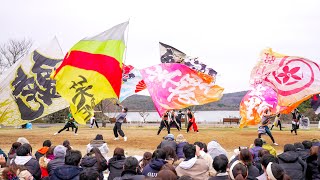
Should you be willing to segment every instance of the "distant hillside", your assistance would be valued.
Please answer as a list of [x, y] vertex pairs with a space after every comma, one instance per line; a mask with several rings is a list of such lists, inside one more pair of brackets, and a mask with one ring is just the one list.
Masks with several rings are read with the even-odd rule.
[[[241, 92], [230, 93], [224, 94], [221, 100], [219, 101], [195, 107], [197, 111], [202, 110], [239, 110], [239, 105], [243, 97], [246, 93], [248, 91], [239, 91]], [[143, 110], [148, 111], [156, 111], [151, 98], [150, 96], [136, 95], [134, 95], [130, 97], [123, 101], [123, 105], [124, 105], [130, 109], [130, 111], [139, 111]]]

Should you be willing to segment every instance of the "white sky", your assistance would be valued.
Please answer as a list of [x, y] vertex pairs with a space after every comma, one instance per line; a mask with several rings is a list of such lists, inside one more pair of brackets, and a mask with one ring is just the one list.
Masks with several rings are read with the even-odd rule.
[[125, 64], [130, 64], [140, 69], [160, 63], [158, 42], [160, 41], [173, 46], [189, 55], [199, 57], [218, 72], [217, 84], [225, 88], [225, 92], [232, 92], [244, 90], [248, 90], [250, 73], [258, 58], [259, 53], [263, 48], [272, 47], [274, 51], [285, 54], [302, 56], [320, 63], [320, 1], [314, 0], [303, 1], [285, 0], [251, 1], [243, 0], [225, 1], [206, 0], [208, 1], [166, 0], [155, 1], [151, 0], [142, 1], [136, 0], [116, 0], [112, 1], [104, 0], [89, 0], [85, 1], [79, 0], [54, 0], [50, 1], [38, 0], [2, 0], [0, 8], [0, 44], [11, 38], [21, 38], [28, 37], [34, 40], [36, 46], [46, 42], [57, 36], [65, 53], [71, 46], [84, 37], [94, 35], [103, 31], [130, 18], [128, 48]]

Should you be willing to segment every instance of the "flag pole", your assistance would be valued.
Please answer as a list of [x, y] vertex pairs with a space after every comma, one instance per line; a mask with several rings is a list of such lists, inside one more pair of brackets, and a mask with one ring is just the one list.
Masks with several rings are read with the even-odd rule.
[[130, 19], [129, 17], [128, 22], [128, 28], [125, 42], [126, 47], [125, 45], [125, 50], [124, 55], [125, 53], [125, 58], [123, 60], [123, 65], [127, 57], [127, 52], [128, 38], [130, 23], [129, 25]]

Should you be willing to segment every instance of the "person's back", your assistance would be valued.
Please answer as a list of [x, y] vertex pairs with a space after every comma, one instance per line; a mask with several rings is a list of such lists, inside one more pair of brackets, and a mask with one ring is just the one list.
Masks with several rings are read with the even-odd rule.
[[319, 164], [320, 162], [320, 160], [318, 155], [319, 149], [319, 147], [317, 146], [312, 146], [310, 150], [310, 156], [306, 159], [307, 167], [306, 178], [307, 180], [316, 179], [320, 179], [320, 172], [318, 166], [320, 166], [320, 164], [319, 165], [318, 162], [319, 159]]
[[90, 168], [96, 170], [94, 171], [98, 171], [100, 175], [99, 178], [101, 180], [103, 180], [104, 176], [103, 175], [103, 171], [107, 169], [107, 162], [100, 152], [98, 148], [93, 148], [91, 151], [82, 158], [80, 166], [84, 169]]
[[141, 180], [145, 179], [145, 176], [139, 174], [138, 169], [139, 164], [138, 160], [134, 157], [129, 156], [131, 157], [126, 158], [125, 163], [124, 161], [123, 172], [121, 173], [121, 177], [117, 177], [113, 179], [115, 180]]
[[292, 144], [288, 144], [284, 146], [284, 153], [278, 155], [279, 163], [284, 170], [285, 168], [286, 173], [293, 179], [304, 179], [305, 177], [306, 167], [306, 163], [299, 157], [298, 153], [295, 152], [295, 148]]
[[186, 175], [191, 177], [196, 180], [200, 180], [207, 179], [210, 177], [208, 175], [209, 167], [204, 159], [199, 158], [199, 159], [195, 157], [196, 149], [194, 145], [193, 145], [187, 144], [189, 145], [185, 145], [183, 149], [186, 159], [177, 166], [176, 171], [179, 177], [180, 176]]
[[164, 164], [166, 164], [166, 161], [164, 159], [166, 158], [166, 154], [165, 151], [161, 149], [158, 149], [154, 151], [152, 155], [152, 159], [149, 164], [145, 166], [142, 172], [143, 175], [149, 177], [156, 178], [158, 174], [158, 173]]
[[55, 169], [52, 176], [50, 176], [50, 180], [79, 180], [79, 175], [82, 170], [79, 166], [80, 161], [82, 156], [80, 151], [74, 150], [70, 150], [67, 154], [65, 158], [65, 165], [60, 166]]
[[213, 167], [217, 173], [216, 174], [215, 176], [209, 178], [209, 180], [229, 180], [229, 176], [227, 172], [228, 162], [228, 158], [224, 155], [221, 154], [221, 155], [215, 157], [213, 163]]
[[120, 148], [116, 148], [114, 151], [114, 154], [112, 158], [110, 159], [109, 160], [108, 164], [108, 168], [110, 172], [108, 178], [108, 180], [112, 180], [117, 177], [120, 177], [123, 170], [123, 166], [126, 158], [124, 155], [124, 149]]
[[58, 167], [63, 166], [61, 165], [65, 165], [65, 161], [66, 149], [64, 146], [60, 145], [59, 145], [55, 147], [53, 152], [54, 156], [54, 159], [50, 161], [49, 162], [47, 166], [47, 171], [48, 169], [49, 176], [52, 176], [54, 172], [54, 170]]
[[51, 141], [49, 140], [45, 140], [43, 143], [43, 147], [42, 147], [38, 150], [37, 151], [35, 154], [36, 159], [39, 161], [40, 157], [43, 157], [47, 152], [51, 146]]

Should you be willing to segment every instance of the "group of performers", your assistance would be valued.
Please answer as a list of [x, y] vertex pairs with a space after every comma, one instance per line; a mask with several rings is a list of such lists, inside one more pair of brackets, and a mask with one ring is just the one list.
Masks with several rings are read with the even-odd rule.
[[188, 126], [186, 132], [187, 133], [193, 128], [194, 131], [198, 133], [199, 132], [197, 124], [195, 120], [194, 114], [192, 113], [190, 109], [187, 109], [187, 113], [186, 114], [182, 113], [181, 109], [177, 114], [176, 114], [175, 110], [168, 111], [163, 114], [159, 129], [157, 133], [158, 136], [164, 127], [165, 128], [166, 128], [169, 135], [170, 133], [170, 129], [173, 124], [178, 130], [179, 132], [182, 128], [181, 124], [182, 116], [185, 115], [188, 121]]
[[[269, 128], [268, 126], [274, 116], [273, 117], [270, 113], [270, 109], [268, 107], [263, 113], [262, 119], [261, 121], [261, 125], [258, 130], [258, 136], [260, 139], [262, 134], [267, 134], [270, 138], [274, 144], [274, 145], [278, 145], [275, 141], [270, 130], [272, 130], [274, 126], [278, 127], [279, 125], [279, 127], [282, 132], [282, 128], [283, 128], [281, 123], [280, 114], [277, 114], [274, 119], [274, 123], [272, 125], [270, 129]], [[297, 131], [299, 128], [299, 124], [301, 117], [302, 119], [302, 115], [297, 108], [292, 111], [292, 126], [291, 133], [295, 132], [295, 135], [297, 135]]]

